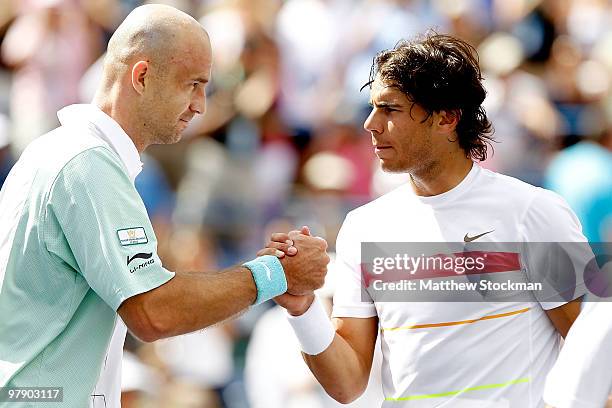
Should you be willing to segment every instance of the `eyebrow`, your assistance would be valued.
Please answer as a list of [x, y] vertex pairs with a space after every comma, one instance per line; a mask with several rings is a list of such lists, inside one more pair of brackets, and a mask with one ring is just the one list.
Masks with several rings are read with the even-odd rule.
[[375, 103], [371, 101], [369, 101], [369, 105], [371, 106], [375, 106], [377, 108], [401, 108], [402, 106], [403, 105], [395, 103], [387, 102], [381, 102]]

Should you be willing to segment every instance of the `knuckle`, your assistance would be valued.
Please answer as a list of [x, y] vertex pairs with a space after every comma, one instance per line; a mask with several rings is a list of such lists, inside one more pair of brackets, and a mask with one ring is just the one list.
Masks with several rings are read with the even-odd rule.
[[271, 240], [274, 242], [281, 243], [285, 242], [288, 238], [288, 235], [286, 234], [274, 234], [273, 236], [272, 234]]
[[286, 244], [282, 244], [277, 242], [274, 242], [270, 247], [277, 249], [283, 250], [284, 249], [287, 247]]

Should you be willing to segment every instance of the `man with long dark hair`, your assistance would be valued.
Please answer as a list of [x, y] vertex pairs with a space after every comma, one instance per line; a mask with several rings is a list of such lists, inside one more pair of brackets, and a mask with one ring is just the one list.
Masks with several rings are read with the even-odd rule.
[[[385, 396], [384, 407], [543, 407], [542, 393], [546, 374], [556, 359], [561, 335], [565, 335], [578, 314], [582, 290], [573, 290], [570, 297], [548, 301], [534, 297], [520, 300], [463, 302], [415, 301], [409, 292], [403, 300], [382, 301], [372, 296], [372, 288], [363, 273], [366, 266], [362, 243], [372, 242], [447, 243], [480, 243], [585, 242], [579, 222], [563, 200], [554, 193], [482, 168], [475, 162], [485, 160], [492, 137], [492, 127], [482, 106], [486, 95], [475, 49], [460, 39], [433, 33], [411, 41], [402, 41], [393, 49], [379, 53], [375, 58], [368, 83], [372, 110], [363, 127], [371, 134], [375, 152], [385, 172], [406, 173], [406, 183], [395, 190], [349, 213], [337, 238], [337, 285], [331, 323], [314, 295], [297, 296], [283, 295], [275, 300], [289, 311], [289, 320], [300, 341], [306, 363], [327, 392], [338, 401], [346, 403], [356, 399], [364, 390], [368, 381], [376, 338], [380, 331], [383, 356], [382, 378]], [[486, 271], [519, 275], [540, 273], [528, 260], [524, 265]], [[271, 247], [288, 237], [278, 233], [272, 238]]]

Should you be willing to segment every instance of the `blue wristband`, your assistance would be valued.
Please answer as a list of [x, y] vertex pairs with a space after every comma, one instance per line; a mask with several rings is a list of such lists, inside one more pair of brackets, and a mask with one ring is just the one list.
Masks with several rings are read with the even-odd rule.
[[257, 288], [257, 296], [254, 305], [257, 305], [282, 294], [286, 292], [287, 288], [287, 283], [283, 267], [278, 258], [271, 255], [264, 255], [243, 264], [244, 267], [248, 268], [251, 272]]

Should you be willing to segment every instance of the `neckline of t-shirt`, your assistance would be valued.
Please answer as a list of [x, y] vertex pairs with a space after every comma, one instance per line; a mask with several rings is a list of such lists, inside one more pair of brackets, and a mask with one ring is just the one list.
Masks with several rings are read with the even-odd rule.
[[[474, 181], [481, 172], [481, 168], [474, 162], [469, 172], [460, 183], [450, 190], [434, 196], [419, 196], [413, 193], [416, 198], [424, 204], [438, 206], [447, 204], [456, 199], [471, 187]], [[412, 190], [412, 185], [408, 187]]]

